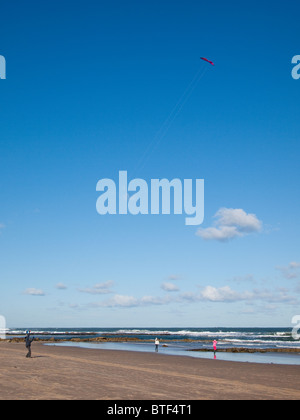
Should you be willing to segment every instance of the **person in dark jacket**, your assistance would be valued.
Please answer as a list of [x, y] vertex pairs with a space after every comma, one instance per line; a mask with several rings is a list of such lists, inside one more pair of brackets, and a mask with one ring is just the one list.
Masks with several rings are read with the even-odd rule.
[[28, 350], [28, 354], [27, 352], [26, 358], [31, 358], [31, 345], [34, 339], [34, 336], [32, 339], [30, 336], [30, 331], [27, 331], [26, 335], [25, 340], [26, 349]]

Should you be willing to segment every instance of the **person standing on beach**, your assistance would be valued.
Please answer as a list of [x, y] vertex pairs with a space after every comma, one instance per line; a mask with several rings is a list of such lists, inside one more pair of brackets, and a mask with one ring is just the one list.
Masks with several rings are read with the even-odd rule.
[[155, 340], [155, 351], [158, 352], [159, 341], [157, 337]]
[[217, 340], [214, 340], [213, 343], [214, 353], [216, 353], [217, 349]]
[[30, 337], [30, 333], [32, 332], [28, 331], [26, 333], [25, 342], [26, 348], [28, 351], [27, 356], [26, 354], [26, 358], [31, 358], [31, 345], [34, 339], [34, 337], [32, 338]]

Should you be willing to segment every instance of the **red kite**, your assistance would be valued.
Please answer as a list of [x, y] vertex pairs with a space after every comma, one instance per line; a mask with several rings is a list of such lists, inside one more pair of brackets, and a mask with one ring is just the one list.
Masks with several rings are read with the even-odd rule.
[[215, 65], [211, 60], [210, 62], [207, 58], [201, 57], [200, 56], [201, 59], [211, 64], [211, 65]]

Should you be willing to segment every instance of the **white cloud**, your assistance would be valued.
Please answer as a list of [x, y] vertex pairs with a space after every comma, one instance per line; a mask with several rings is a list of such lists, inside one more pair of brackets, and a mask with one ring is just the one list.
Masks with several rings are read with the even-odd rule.
[[198, 294], [194, 292], [184, 292], [182, 293], [181, 293], [178, 299], [179, 302], [183, 302], [186, 303], [186, 302], [190, 303], [197, 302], [203, 300], [201, 294]]
[[[114, 294], [111, 298], [89, 304], [88, 306], [96, 308], [102, 307], [107, 308], [129, 308], [151, 306], [155, 305], [182, 304], [198, 304], [202, 302], [229, 303], [227, 304], [242, 302], [248, 305], [260, 304], [264, 306], [278, 304], [285, 304], [294, 305], [299, 304], [297, 295], [291, 294], [288, 289], [278, 288], [269, 289], [261, 288], [255, 288], [251, 290], [235, 290], [227, 285], [219, 287], [208, 285], [197, 291], [186, 291], [178, 293], [179, 289], [172, 282], [162, 283], [161, 287], [164, 291], [171, 292], [160, 296], [155, 296], [149, 295], [138, 297], [131, 295]], [[99, 290], [105, 289], [113, 283], [111, 281], [100, 285], [95, 285], [91, 293], [96, 294], [94, 289]], [[244, 276], [250, 282], [254, 284], [253, 275]], [[292, 263], [291, 267], [298, 267], [298, 263]], [[240, 283], [243, 283], [244, 277], [238, 279]]]
[[261, 228], [262, 224], [257, 218], [255, 214], [247, 214], [244, 210], [240, 209], [232, 209], [222, 208], [216, 213], [215, 217], [218, 218], [218, 225], [223, 226], [231, 226], [238, 227], [241, 232], [258, 232]]
[[300, 276], [300, 263], [298, 262], [293, 261], [288, 264], [288, 266], [279, 267], [279, 266], [275, 268], [281, 272], [283, 277], [289, 280], [297, 278]]
[[116, 294], [110, 299], [106, 301], [100, 303], [96, 306], [111, 307], [131, 307], [138, 306], [138, 299], [132, 296], [122, 295]]
[[201, 295], [204, 300], [207, 300], [215, 302], [235, 301], [244, 300], [250, 298], [251, 294], [247, 293], [249, 292], [245, 292], [242, 294], [237, 292], [233, 290], [228, 286], [220, 287], [221, 288], [216, 288], [212, 286], [206, 286], [202, 292]]
[[206, 286], [201, 293], [201, 300], [206, 300], [214, 302], [233, 302], [244, 301], [253, 302], [262, 300], [264, 304], [269, 303], [279, 303], [298, 304], [298, 299], [294, 296], [288, 294], [288, 290], [284, 289], [277, 289], [272, 290], [262, 289], [255, 289], [251, 291], [246, 291], [240, 292], [232, 290], [229, 286], [226, 286], [218, 288], [211, 286]]
[[43, 290], [34, 288], [29, 288], [27, 289], [22, 293], [26, 295], [39, 296], [44, 296], [45, 294]]
[[289, 264], [289, 268], [295, 269], [300, 268], [300, 263], [298, 262], [292, 262]]
[[57, 288], [55, 289], [63, 290], [67, 289], [67, 286], [62, 283], [57, 283], [55, 287]]
[[173, 274], [169, 276], [168, 275], [168, 280], [172, 281], [176, 281], [181, 279], [182, 278], [178, 275]]
[[161, 288], [165, 291], [170, 292], [174, 292], [179, 291], [179, 288], [174, 284], [170, 282], [164, 282], [161, 286]]
[[168, 296], [164, 297], [147, 296], [143, 296], [142, 298], [138, 300], [140, 306], [141, 305], [162, 305], [170, 303], [173, 299]]
[[225, 241], [238, 237], [243, 236], [238, 230], [236, 227], [231, 227], [221, 226], [217, 228], [216, 227], [212, 227], [204, 229], [200, 228], [197, 232], [197, 235], [201, 237], [205, 240], [212, 240]]
[[223, 242], [239, 237], [242, 237], [248, 234], [261, 231], [262, 226], [262, 222], [257, 218], [255, 214], [247, 214], [244, 210], [240, 209], [235, 209], [221, 208], [214, 216], [215, 219], [214, 226], [205, 229], [201, 228], [195, 233], [205, 240], [217, 240]]
[[110, 289], [111, 285], [112, 287], [114, 283], [113, 281], [108, 281], [104, 283], [95, 284], [92, 288], [79, 289], [77, 290], [83, 293], [96, 294], [105, 294], [112, 293]]
[[173, 300], [167, 296], [166, 297], [144, 296], [140, 298], [132, 297], [134, 296], [122, 295], [116, 294], [110, 299], [92, 305], [94, 306], [103, 307], [121, 307], [126, 308], [143, 306], [154, 305], [162, 305], [170, 303]]

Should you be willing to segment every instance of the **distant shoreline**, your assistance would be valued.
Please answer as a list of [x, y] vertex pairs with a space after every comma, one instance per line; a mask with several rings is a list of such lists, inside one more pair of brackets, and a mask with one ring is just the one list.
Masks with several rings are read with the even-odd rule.
[[[112, 342], [125, 343], [129, 342], [134, 343], [152, 343], [153, 339], [141, 339], [134, 337], [113, 336], [82, 338], [77, 337], [75, 338], [66, 338], [65, 333], [63, 338], [58, 337], [42, 338], [35, 338], [35, 342], [46, 343], [62, 343], [66, 342], [77, 343], [107, 343]], [[240, 346], [242, 347], [217, 348], [217, 353], [298, 353], [300, 356], [300, 349], [298, 348], [275, 347], [265, 348], [253, 347], [249, 348]], [[166, 347], [174, 342], [191, 343], [196, 343], [200, 340], [189, 339], [185, 338], [183, 339], [170, 339], [165, 341], [161, 341], [161, 346]], [[0, 339], [0, 342], [9, 343], [23, 343], [25, 336], [23, 337], [15, 337], [3, 339]], [[209, 347], [190, 349], [186, 349], [186, 351], [193, 352], [214, 352], [210, 345]], [[211, 340], [201, 340], [201, 343], [211, 343]]]

